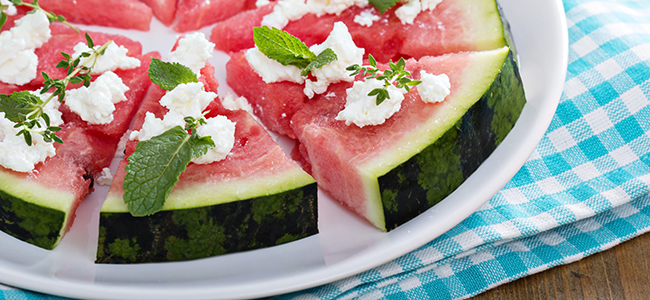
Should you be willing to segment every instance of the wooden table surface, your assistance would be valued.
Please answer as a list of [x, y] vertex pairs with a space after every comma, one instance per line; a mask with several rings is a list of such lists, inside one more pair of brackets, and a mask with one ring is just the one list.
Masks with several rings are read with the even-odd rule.
[[650, 233], [647, 233], [608, 250], [594, 254], [574, 263], [560, 266], [496, 287], [472, 298], [474, 300], [503, 299], [507, 300], [524, 299], [566, 299], [570, 300], [591, 299], [625, 299], [650, 299]]

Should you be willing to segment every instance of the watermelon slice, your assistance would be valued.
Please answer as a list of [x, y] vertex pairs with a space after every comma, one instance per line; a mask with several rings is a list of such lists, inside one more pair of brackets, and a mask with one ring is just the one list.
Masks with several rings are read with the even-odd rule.
[[175, 17], [177, 6], [177, 0], [140, 0], [144, 3], [151, 8], [153, 15], [165, 25], [170, 26], [173, 22]]
[[[418, 58], [423, 56], [465, 51], [478, 51], [495, 49], [507, 45], [504, 29], [496, 1], [470, 0], [445, 0], [432, 11], [421, 12], [412, 25], [404, 26], [394, 13], [395, 7], [381, 14], [373, 7], [360, 8], [355, 6], [344, 11], [339, 15], [324, 15], [319, 17], [310, 13], [295, 21], [292, 21], [282, 29], [299, 38], [308, 45], [322, 43], [328, 36], [335, 22], [340, 21], [345, 23], [357, 46], [366, 49], [366, 56], [369, 52], [379, 61], [386, 62], [401, 56]], [[260, 25], [262, 18], [272, 11], [272, 4], [246, 12], [217, 24], [212, 31], [211, 40], [217, 48], [225, 52], [235, 52], [253, 47], [252, 28]], [[365, 9], [380, 17], [370, 28], [354, 22], [354, 18]]]
[[[65, 123], [58, 136], [63, 140], [64, 144], [55, 144], [58, 154], [36, 165], [35, 171], [27, 173], [19, 173], [0, 167], [0, 230], [20, 239], [46, 249], [51, 249], [56, 246], [73, 221], [76, 208], [86, 195], [92, 191], [93, 179], [99, 176], [103, 168], [108, 167], [114, 156], [120, 138], [127, 129], [134, 115], [151, 83], [147, 75], [149, 56], [160, 57], [156, 52], [143, 56], [135, 55], [141, 62], [141, 67], [130, 70], [120, 70], [116, 71], [130, 89], [126, 94], [127, 100], [117, 104], [114, 114], [115, 120], [108, 125], [92, 125], [82, 120], [63, 105], [61, 109]], [[44, 46], [56, 54], [63, 50], [63, 45], [74, 45], [78, 39], [85, 40], [82, 34], [68, 34], [58, 35]], [[109, 38], [127, 39], [98, 33], [91, 34], [99, 41]], [[10, 85], [0, 85], [0, 90], [4, 93], [20, 89]], [[129, 40], [135, 52], [140, 52], [141, 45]], [[29, 90], [36, 89], [32, 85]], [[45, 58], [41, 61], [49, 61]]]
[[345, 106], [346, 89], [351, 83], [339, 83], [328, 90], [328, 95], [315, 97], [292, 117], [292, 126], [301, 144], [296, 154], [301, 154], [321, 189], [380, 229], [390, 230], [415, 217], [444, 198], [459, 186], [497, 146], [514, 125], [526, 101], [516, 65], [508, 48], [504, 48], [483, 52], [466, 52], [435, 57], [424, 57], [415, 64], [406, 64], [413, 74], [419, 74], [420, 69], [432, 74], [447, 74], [451, 80], [452, 92], [442, 103], [428, 104], [421, 101], [416, 88], [406, 95], [401, 109], [382, 125], [359, 128], [333, 119]]
[[[276, 144], [262, 126], [243, 110], [231, 111], [224, 109], [217, 98], [207, 109], [211, 112], [207, 117], [224, 115], [236, 123], [235, 146], [226, 159], [206, 165], [190, 164], [169, 196], [162, 211], [147, 217], [132, 217], [124, 203], [122, 186], [125, 173], [126, 158], [121, 161], [100, 214], [100, 238], [97, 259], [98, 263], [135, 263], [188, 260], [276, 245], [296, 240], [317, 233], [317, 206], [316, 199], [317, 187], [312, 177], [302, 170], [299, 165], [286, 156], [282, 148]], [[136, 117], [134, 128], [140, 129], [144, 120], [145, 112], [150, 111], [160, 118], [167, 112], [158, 102], [165, 92], [155, 86], [145, 100]], [[202, 70], [206, 90], [214, 92], [217, 85], [210, 65]], [[129, 141], [126, 150], [127, 156], [133, 152], [137, 141]]]
[[40, 0], [39, 3], [44, 10], [52, 12], [58, 15], [63, 15], [69, 22], [129, 29], [148, 31], [152, 17], [152, 9], [140, 1], [136, 0]]

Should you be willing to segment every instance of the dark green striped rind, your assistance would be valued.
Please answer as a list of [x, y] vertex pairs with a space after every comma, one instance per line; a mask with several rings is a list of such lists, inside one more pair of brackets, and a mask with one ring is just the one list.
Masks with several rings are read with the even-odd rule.
[[53, 249], [58, 243], [61, 237], [61, 232], [67, 218], [65, 212], [55, 209], [46, 207], [31, 203], [0, 190], [0, 230], [12, 236], [21, 240], [49, 250]]
[[135, 263], [189, 260], [273, 246], [297, 240], [317, 233], [317, 184], [313, 183], [299, 188], [272, 195], [209, 206], [175, 210], [163, 211], [147, 217], [133, 217], [129, 213], [101, 212], [100, 217], [99, 242], [97, 257], [97, 263]]
[[494, 150], [503, 140], [515, 124], [526, 102], [522, 82], [511, 51], [499, 74], [485, 94], [462, 117], [458, 122], [441, 137], [422, 151], [408, 160], [379, 178], [379, 183], [387, 230], [393, 229], [417, 216], [442, 200], [462, 184]]

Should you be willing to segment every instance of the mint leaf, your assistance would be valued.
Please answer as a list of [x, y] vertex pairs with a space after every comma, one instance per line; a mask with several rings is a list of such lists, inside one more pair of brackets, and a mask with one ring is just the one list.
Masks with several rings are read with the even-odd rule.
[[330, 48], [328, 48], [323, 51], [312, 61], [305, 67], [301, 74], [303, 76], [308, 76], [312, 69], [316, 69], [320, 68], [325, 65], [330, 63], [336, 61], [338, 58], [335, 52]]
[[279, 62], [284, 65], [293, 65], [301, 69], [304, 69], [317, 57], [301, 40], [286, 32], [275, 28], [270, 28], [266, 26], [261, 27], [253, 27], [254, 41], [260, 51], [270, 58]]
[[23, 91], [19, 92], [15, 92], [9, 95], [0, 95], [0, 112], [5, 112], [5, 118], [15, 123], [19, 123], [24, 121], [28, 118], [26, 116], [37, 109], [40, 103], [40, 98], [27, 91]]
[[149, 77], [153, 83], [159, 85], [162, 89], [170, 91], [180, 84], [195, 82], [199, 82], [197, 76], [190, 68], [178, 63], [174, 63], [164, 62], [153, 57], [149, 69]]
[[0, 5], [0, 29], [1, 29], [7, 20], [7, 15], [6, 15], [3, 10], [5, 8]]
[[133, 216], [147, 216], [162, 210], [166, 199], [193, 157], [198, 157], [206, 153], [214, 144], [211, 138], [207, 137], [202, 138], [195, 134], [189, 134], [179, 125], [161, 134], [145, 141], [140, 141], [137, 145], [134, 153], [129, 156], [123, 186], [125, 192], [123, 198]]
[[400, 0], [369, 0], [369, 3], [379, 10], [382, 15], [387, 9], [388, 9], [396, 5], [399, 1]]

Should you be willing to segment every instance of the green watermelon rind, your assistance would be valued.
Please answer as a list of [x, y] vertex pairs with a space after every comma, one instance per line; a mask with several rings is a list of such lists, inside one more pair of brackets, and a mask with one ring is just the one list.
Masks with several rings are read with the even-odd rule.
[[510, 52], [499, 73], [490, 86], [476, 103], [472, 105], [462, 117], [445, 131], [443, 135], [422, 151], [378, 178], [378, 182], [381, 192], [382, 205], [387, 229], [391, 230], [408, 221], [438, 203], [459, 187], [499, 145], [514, 126], [526, 102], [522, 83], [516, 65], [513, 52]]
[[318, 233], [317, 218], [317, 187], [316, 182], [282, 192], [260, 197], [213, 205], [163, 211], [147, 217], [133, 217], [129, 213], [100, 212], [99, 244], [96, 262], [117, 264], [180, 261], [196, 259], [268, 247], [283, 244], [313, 235]]
[[45, 249], [51, 250], [58, 244], [69, 226], [70, 217], [75, 201], [75, 197], [72, 193], [42, 186], [41, 184], [13, 176], [7, 171], [0, 171], [0, 230], [16, 238]]
[[[479, 111], [478, 119], [485, 118], [493, 119], [492, 114], [512, 116], [504, 120], [497, 120], [495, 124], [476, 129], [477, 133], [483, 130], [491, 132], [498, 136], [498, 143], [505, 137], [516, 121], [526, 100], [523, 91], [523, 87], [512, 54], [507, 46], [499, 49], [474, 53], [477, 58], [483, 55], [486, 59], [473, 59], [472, 68], [478, 71], [466, 70], [464, 74], [477, 77], [464, 79], [475, 83], [458, 92], [461, 96], [455, 103], [447, 105], [438, 115], [442, 118], [429, 118], [428, 124], [419, 124], [397, 141], [386, 147], [380, 154], [367, 157], [357, 167], [362, 179], [368, 200], [364, 217], [381, 230], [390, 230], [413, 218], [439, 201], [455, 190], [472, 172], [455, 173], [451, 170], [443, 171], [445, 180], [444, 191], [435, 197], [426, 195], [416, 200], [418, 209], [409, 204], [400, 203], [401, 198], [397, 198], [397, 194], [413, 195], [409, 185], [429, 186], [424, 190], [437, 190], [442, 188], [416, 176], [416, 178], [398, 174], [381, 179], [385, 175], [413, 159], [417, 160], [428, 154], [422, 152], [439, 141], [440, 147], [455, 147], [456, 138], [445, 136], [449, 131], [457, 131], [464, 117], [473, 117], [476, 111], [470, 110], [478, 101], [490, 103], [490, 108], [499, 102], [504, 89], [510, 88], [516, 89], [514, 101], [517, 105], [510, 107], [499, 106], [496, 111]], [[448, 156], [428, 158], [422, 165], [428, 165], [430, 174], [436, 174], [441, 166], [460, 165], [461, 160], [473, 159], [474, 154], [467, 150], [462, 157]], [[502, 77], [513, 78], [518, 84], [514, 87], [499, 84]], [[400, 216], [397, 221], [386, 222], [386, 211]], [[490, 142], [481, 140], [478, 146]], [[490, 154], [497, 145], [491, 145]], [[494, 70], [491, 72], [484, 72], [479, 70]], [[427, 197], [437, 199], [426, 201]], [[467, 132], [468, 136], [476, 132]], [[397, 189], [394, 185], [401, 186]]]

